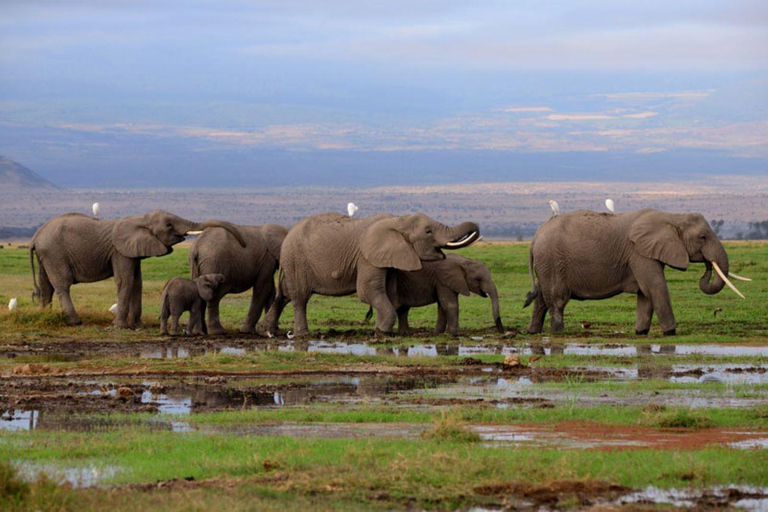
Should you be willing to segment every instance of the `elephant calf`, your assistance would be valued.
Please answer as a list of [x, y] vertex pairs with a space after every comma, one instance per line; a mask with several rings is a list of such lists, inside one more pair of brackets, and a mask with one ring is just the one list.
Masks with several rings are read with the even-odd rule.
[[[192, 280], [179, 277], [175, 277], [167, 282], [162, 292], [161, 305], [161, 334], [179, 335], [178, 326], [179, 318], [185, 311], [189, 311], [189, 320], [188, 331], [193, 334], [204, 334], [202, 318], [203, 302], [212, 299], [214, 293], [225, 280], [223, 274], [205, 274]], [[171, 316], [171, 327], [169, 332], [167, 326], [167, 319]]]
[[504, 328], [500, 317], [498, 292], [487, 266], [480, 262], [449, 253], [444, 260], [424, 262], [421, 270], [408, 272], [396, 270], [391, 271], [388, 277], [388, 293], [398, 315], [398, 334], [409, 334], [408, 314], [411, 307], [420, 307], [438, 302], [438, 312], [435, 330], [437, 334], [447, 331], [454, 336], [458, 336], [459, 294], [467, 296], [471, 293], [491, 298], [494, 322], [498, 331], [503, 334]]

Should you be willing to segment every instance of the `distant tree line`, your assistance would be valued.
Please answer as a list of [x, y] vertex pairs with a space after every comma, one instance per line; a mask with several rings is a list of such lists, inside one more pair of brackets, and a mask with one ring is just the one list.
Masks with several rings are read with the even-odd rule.
[[735, 238], [738, 240], [755, 240], [768, 239], [768, 219], [763, 221], [749, 222], [748, 225], [748, 231], [745, 233], [741, 231], [735, 234]]
[[10, 227], [0, 226], [0, 239], [23, 238], [31, 238], [40, 226], [33, 227], [29, 228], [17, 227]]

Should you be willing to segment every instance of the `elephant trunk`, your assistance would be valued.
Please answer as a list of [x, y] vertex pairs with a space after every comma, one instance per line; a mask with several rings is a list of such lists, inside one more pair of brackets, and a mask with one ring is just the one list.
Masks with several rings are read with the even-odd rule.
[[217, 220], [210, 220], [198, 223], [194, 222], [189, 222], [188, 227], [185, 232], [185, 234], [200, 234], [205, 229], [215, 227], [223, 228], [224, 229], [231, 233], [242, 247], [246, 247], [246, 243], [239, 231], [234, 225], [228, 222]]
[[492, 282], [486, 292], [490, 297], [492, 304], [492, 309], [495, 325], [499, 333], [504, 334], [504, 327], [500, 317], [500, 307], [498, 293], [496, 286]]
[[718, 245], [710, 250], [702, 250], [703, 255], [704, 253], [706, 270], [699, 283], [699, 286], [702, 292], [709, 295], [716, 294], [722, 290], [726, 283], [719, 273], [715, 274], [714, 280], [710, 282], [712, 274], [712, 261], [716, 262], [724, 274], [727, 275], [729, 268], [729, 261], [725, 250], [719, 242]]
[[443, 243], [443, 247], [447, 249], [458, 249], [466, 247], [477, 241], [480, 237], [480, 232], [479, 227], [476, 223], [470, 222], [465, 222], [453, 228], [448, 228]]

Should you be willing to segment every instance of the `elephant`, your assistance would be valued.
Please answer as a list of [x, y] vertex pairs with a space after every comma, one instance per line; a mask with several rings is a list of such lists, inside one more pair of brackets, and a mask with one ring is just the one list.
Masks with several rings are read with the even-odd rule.
[[480, 238], [478, 224], [466, 222], [451, 228], [421, 213], [398, 216], [383, 214], [365, 218], [354, 218], [335, 213], [326, 213], [305, 218], [290, 229], [283, 243], [280, 262], [282, 276], [277, 297], [265, 320], [268, 332], [276, 332], [280, 313], [287, 300], [292, 300], [294, 309], [294, 336], [305, 336], [309, 333], [306, 315], [307, 304], [312, 294], [339, 296], [357, 293], [359, 299], [376, 309], [376, 328], [378, 333], [391, 333], [397, 314], [388, 296], [386, 279], [388, 268], [408, 271], [421, 270], [423, 261], [437, 261], [446, 257], [441, 249], [457, 249], [469, 246]]
[[[188, 332], [192, 334], [203, 334], [203, 302], [212, 300], [214, 294], [226, 281], [225, 276], [221, 274], [205, 274], [190, 280], [179, 277], [172, 278], [165, 284], [161, 297], [161, 334], [175, 336], [179, 335], [178, 326], [179, 318], [185, 311], [189, 311]], [[171, 330], [167, 329], [167, 319], [171, 316]]]
[[[664, 274], [665, 266], [685, 271], [691, 263], [704, 262], [706, 271], [698, 284], [704, 294], [716, 294], [727, 284], [736, 291], [726, 276], [729, 272], [729, 261], [726, 251], [703, 216], [697, 213], [675, 214], [650, 208], [621, 214], [612, 214], [581, 210], [551, 217], [536, 231], [529, 253], [529, 273], [532, 285], [524, 306], [535, 303], [527, 332], [533, 334], [542, 332], [545, 315], [549, 310], [551, 333], [564, 331], [563, 310], [570, 299], [583, 300], [605, 299], [623, 293], [637, 294], [636, 324], [635, 330], [638, 335], [648, 334], [654, 311], [665, 335], [675, 335], [676, 323]], [[711, 283], [713, 267], [717, 274]]]
[[[141, 260], [150, 257], [171, 254], [173, 246], [184, 240], [185, 235], [196, 234], [213, 227], [221, 227], [232, 233], [244, 248], [247, 244], [237, 229], [227, 222], [216, 220], [193, 222], [162, 210], [157, 210], [140, 216], [133, 216], [115, 220], [99, 220], [80, 213], [68, 213], [52, 218], [40, 227], [34, 235], [29, 250], [30, 264], [34, 286], [33, 300], [39, 297], [41, 307], [49, 306], [55, 291], [70, 324], [77, 325], [82, 323], [75, 309], [70, 296], [70, 288], [73, 284], [100, 281], [114, 276], [117, 288], [117, 310], [112, 325], [117, 328], [141, 328], [142, 293]], [[34, 257], [36, 253], [40, 270], [39, 286], [35, 273]]]
[[396, 270], [390, 271], [388, 278], [388, 292], [398, 318], [398, 334], [409, 334], [408, 314], [411, 307], [420, 307], [438, 302], [438, 311], [435, 332], [439, 334], [447, 331], [454, 336], [458, 336], [459, 294], [469, 296], [470, 292], [485, 297], [491, 297], [493, 316], [497, 330], [503, 334], [504, 328], [500, 317], [498, 292], [488, 267], [480, 262], [449, 253], [444, 260], [423, 262], [423, 269], [411, 272]]
[[278, 267], [281, 245], [288, 232], [288, 227], [275, 224], [267, 224], [262, 226], [252, 226], [236, 225], [238, 230], [247, 242], [247, 248], [242, 248], [231, 234], [222, 229], [208, 229], [193, 244], [189, 253], [189, 266], [193, 278], [210, 273], [220, 273], [226, 277], [226, 282], [213, 293], [213, 297], [203, 304], [203, 315], [208, 306], [208, 323], [203, 317], [203, 328], [210, 334], [226, 334], [227, 330], [222, 326], [219, 315], [219, 305], [222, 298], [229, 293], [242, 293], [252, 287], [253, 291], [248, 314], [239, 332], [253, 333], [262, 311], [268, 310], [275, 296], [274, 274]]

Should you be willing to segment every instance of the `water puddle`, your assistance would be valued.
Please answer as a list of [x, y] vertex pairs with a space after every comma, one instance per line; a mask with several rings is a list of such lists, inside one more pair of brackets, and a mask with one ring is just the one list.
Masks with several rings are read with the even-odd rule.
[[120, 472], [120, 468], [115, 466], [90, 464], [82, 466], [61, 466], [53, 464], [44, 464], [25, 461], [18, 461], [14, 463], [19, 475], [23, 480], [30, 481], [37, 480], [41, 475], [45, 475], [49, 479], [59, 484], [68, 484], [76, 488], [88, 488], [100, 484], [105, 481], [113, 478]]
[[768, 510], [768, 488], [762, 487], [735, 486], [719, 487], [708, 489], [660, 489], [652, 486], [642, 490], [627, 494], [616, 500], [613, 504], [630, 505], [654, 505], [667, 504], [675, 507], [704, 508], [713, 508], [733, 507], [745, 510]]

